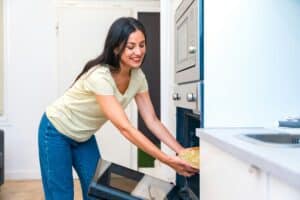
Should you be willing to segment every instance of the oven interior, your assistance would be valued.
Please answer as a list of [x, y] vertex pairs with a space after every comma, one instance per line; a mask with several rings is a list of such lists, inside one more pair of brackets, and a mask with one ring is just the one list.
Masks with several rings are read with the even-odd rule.
[[[200, 115], [195, 113], [191, 110], [179, 107], [177, 107], [176, 110], [177, 115], [176, 122], [176, 138], [179, 143], [186, 148], [190, 147], [199, 146], [199, 139], [196, 135], [196, 128], [200, 128], [201, 125], [200, 120]], [[188, 185], [191, 189], [196, 195], [199, 199], [199, 174], [194, 175], [194, 176], [187, 178], [187, 181]], [[182, 176], [178, 174], [176, 174], [176, 185], [180, 187], [184, 187], [185, 185], [185, 177]]]

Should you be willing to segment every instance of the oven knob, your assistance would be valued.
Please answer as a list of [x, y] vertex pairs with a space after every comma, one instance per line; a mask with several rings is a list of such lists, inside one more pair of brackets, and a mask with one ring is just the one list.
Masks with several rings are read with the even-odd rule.
[[188, 50], [189, 54], [193, 54], [196, 53], [196, 47], [194, 46], [189, 46]]
[[187, 93], [186, 98], [187, 101], [190, 102], [196, 101], [196, 96], [192, 93]]
[[173, 100], [176, 100], [174, 101], [179, 100], [180, 100], [180, 96], [179, 93], [173, 93], [173, 97], [172, 95]]

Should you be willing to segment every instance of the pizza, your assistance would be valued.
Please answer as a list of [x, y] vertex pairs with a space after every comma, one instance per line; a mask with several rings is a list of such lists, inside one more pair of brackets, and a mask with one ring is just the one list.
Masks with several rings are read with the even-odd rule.
[[195, 168], [199, 169], [200, 159], [200, 151], [199, 147], [190, 147], [192, 148], [187, 148], [180, 152], [178, 156], [180, 156], [178, 157], [184, 160], [190, 164]]

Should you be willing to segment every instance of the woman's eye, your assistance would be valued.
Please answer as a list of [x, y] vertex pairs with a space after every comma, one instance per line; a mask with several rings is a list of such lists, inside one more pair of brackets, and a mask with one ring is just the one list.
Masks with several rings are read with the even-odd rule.
[[131, 50], [135, 48], [132, 46], [127, 46], [127, 48]]

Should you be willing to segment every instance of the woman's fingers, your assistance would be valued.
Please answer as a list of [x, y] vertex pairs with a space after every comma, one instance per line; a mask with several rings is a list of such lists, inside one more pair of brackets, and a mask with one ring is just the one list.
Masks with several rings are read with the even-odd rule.
[[175, 156], [174, 157], [172, 156], [169, 161], [168, 163], [172, 168], [176, 170], [177, 173], [184, 176], [189, 177], [199, 172], [200, 171], [189, 164], [189, 163]]
[[186, 172], [180, 175], [187, 177], [190, 177], [194, 174], [190, 173], [188, 173]]
[[195, 174], [199, 173], [199, 170], [194, 168], [190, 169], [185, 169], [185, 172], [191, 175], [195, 175]]
[[191, 165], [187, 162], [183, 160], [181, 160], [183, 163], [184, 167], [188, 172], [193, 173], [198, 173], [199, 171], [200, 170], [196, 168]]

